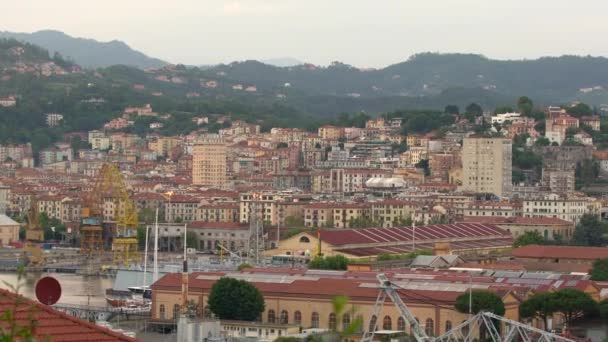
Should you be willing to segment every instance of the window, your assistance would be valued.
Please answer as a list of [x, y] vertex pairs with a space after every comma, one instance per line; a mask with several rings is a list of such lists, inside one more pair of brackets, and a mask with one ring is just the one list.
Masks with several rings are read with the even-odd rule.
[[299, 240], [300, 243], [309, 243], [310, 241], [310, 239], [308, 237], [304, 236], [302, 236]]
[[179, 304], [175, 304], [173, 310], [173, 319], [177, 319], [179, 317], [180, 311], [180, 306]]
[[377, 317], [374, 315], [373, 315], [370, 320], [369, 327], [369, 331], [375, 331], [376, 329]]
[[269, 310], [267, 314], [268, 316], [268, 323], [275, 323], [276, 318], [275, 315], [275, 311], [273, 310]]
[[317, 312], [313, 312], [311, 316], [311, 327], [314, 328], [319, 328], [319, 314]]
[[161, 304], [159, 309], [160, 315], [160, 319], [165, 319], [166, 309], [165, 310], [165, 305], [163, 304]]
[[342, 318], [342, 330], [346, 330], [350, 324], [350, 315], [348, 314], [344, 314]]
[[299, 325], [301, 325], [301, 312], [299, 311], [295, 311], [294, 316], [294, 324]]
[[430, 318], [426, 320], [425, 325], [425, 333], [429, 336], [433, 336], [434, 332], [434, 323], [432, 319]]
[[329, 316], [329, 329], [334, 330], [338, 329], [337, 328], [336, 319], [336, 315], [335, 313], [331, 313]]
[[405, 319], [403, 317], [399, 317], [397, 323], [397, 330], [401, 331], [405, 331], [406, 330], [406, 326]]
[[452, 329], [452, 322], [448, 320], [448, 321], [445, 322], [445, 332], [446, 332]]
[[383, 330], [392, 330], [392, 322], [391, 317], [387, 315], [387, 316], [384, 317], [383, 322]]
[[286, 310], [282, 310], [280, 316], [280, 324], [288, 324], [289, 322], [288, 316], [288, 312]]

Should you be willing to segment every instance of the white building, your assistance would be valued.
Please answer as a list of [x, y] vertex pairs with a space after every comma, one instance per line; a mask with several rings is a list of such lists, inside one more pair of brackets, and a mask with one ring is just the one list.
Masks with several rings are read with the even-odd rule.
[[591, 198], [560, 198], [557, 194], [553, 194], [541, 199], [535, 199], [525, 200], [523, 203], [523, 216], [535, 218], [548, 217], [558, 218], [564, 220], [577, 223], [582, 216], [587, 213], [594, 213], [598, 215], [600, 214], [601, 204], [598, 200]]
[[62, 114], [54, 113], [47, 113], [46, 116], [46, 122], [47, 126], [52, 127], [54, 127], [58, 125], [63, 120], [63, 116]]
[[503, 123], [508, 122], [512, 122], [519, 118], [520, 118], [521, 114], [520, 113], [510, 112], [511, 113], [506, 113], [498, 114], [494, 116], [491, 117], [491, 123], [493, 124], [497, 123], [502, 125]]

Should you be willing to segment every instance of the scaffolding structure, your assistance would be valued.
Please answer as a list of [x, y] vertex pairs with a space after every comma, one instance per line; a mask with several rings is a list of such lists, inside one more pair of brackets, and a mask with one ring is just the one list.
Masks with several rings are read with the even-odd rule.
[[106, 238], [112, 241], [113, 263], [126, 265], [139, 259], [137, 235], [138, 220], [136, 206], [130, 197], [120, 171], [116, 165], [111, 163], [104, 163], [100, 171], [99, 175], [93, 187], [85, 199], [85, 206], [83, 210], [83, 220], [81, 228], [81, 252], [86, 255], [92, 256], [103, 251], [104, 241], [104, 223], [110, 223], [104, 221], [104, 204], [111, 205], [115, 214], [115, 227]]
[[34, 198], [31, 202], [31, 206], [27, 214], [28, 220], [26, 231], [26, 242], [23, 250], [28, 261], [30, 267], [36, 268], [42, 266], [45, 261], [40, 248], [39, 243], [44, 242], [44, 232], [39, 223], [39, 218], [38, 203]]
[[263, 257], [263, 253], [265, 249], [265, 237], [263, 224], [264, 220], [264, 208], [261, 202], [261, 194], [255, 192], [250, 205], [249, 220], [250, 227], [249, 232], [249, 237], [247, 255], [251, 263], [255, 265], [260, 265]]
[[370, 342], [374, 340], [374, 335], [378, 325], [377, 319], [372, 319], [379, 316], [387, 297], [394, 303], [401, 315], [407, 321], [411, 328], [411, 335], [418, 342], [472, 342], [480, 340], [480, 334], [483, 330], [486, 335], [481, 340], [495, 342], [576, 342], [571, 339], [542, 330], [534, 328], [529, 325], [488, 312], [480, 312], [442, 335], [437, 337], [429, 336], [420, 325], [415, 317], [400, 297], [397, 291], [399, 286], [391, 281], [383, 274], [377, 274], [380, 290], [374, 306], [373, 313], [365, 326], [365, 330], [360, 342]]

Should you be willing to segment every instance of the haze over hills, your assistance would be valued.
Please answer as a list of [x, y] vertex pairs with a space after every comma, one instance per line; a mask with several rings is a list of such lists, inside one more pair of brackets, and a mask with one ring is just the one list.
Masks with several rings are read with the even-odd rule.
[[146, 56], [141, 52], [134, 50], [122, 41], [115, 40], [108, 42], [100, 42], [92, 39], [78, 38], [70, 36], [62, 32], [53, 30], [43, 30], [31, 33], [20, 33], [4, 31], [0, 32], [0, 38], [13, 38], [22, 41], [38, 45], [48, 50], [52, 55], [56, 52], [84, 67], [88, 68], [107, 67], [112, 65], [121, 64], [133, 66], [140, 68], [155, 67], [159, 67], [168, 63], [159, 59]]

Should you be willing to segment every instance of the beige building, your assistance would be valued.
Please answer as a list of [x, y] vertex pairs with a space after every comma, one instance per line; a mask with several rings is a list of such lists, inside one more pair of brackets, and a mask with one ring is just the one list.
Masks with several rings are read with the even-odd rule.
[[492, 138], [470, 137], [464, 139], [462, 158], [463, 168], [463, 190], [481, 193], [491, 193], [501, 197], [510, 195], [512, 187], [512, 140], [504, 138]]
[[7, 216], [1, 213], [0, 218], [0, 245], [7, 245], [14, 242], [19, 240], [19, 228], [20, 228], [19, 224]]
[[561, 198], [554, 194], [552, 194], [543, 199], [535, 199], [525, 200], [523, 203], [523, 216], [533, 218], [549, 217], [556, 218], [576, 223], [577, 223], [583, 214], [588, 213], [594, 213], [600, 216], [601, 202], [593, 198]]
[[227, 147], [224, 141], [218, 137], [207, 137], [193, 146], [193, 151], [192, 182], [196, 185], [201, 185], [218, 188], [222, 188], [226, 186], [227, 180]]
[[156, 153], [157, 156], [168, 156], [170, 151], [174, 148], [180, 145], [180, 139], [173, 137], [158, 137], [153, 139], [148, 142], [148, 148]]

